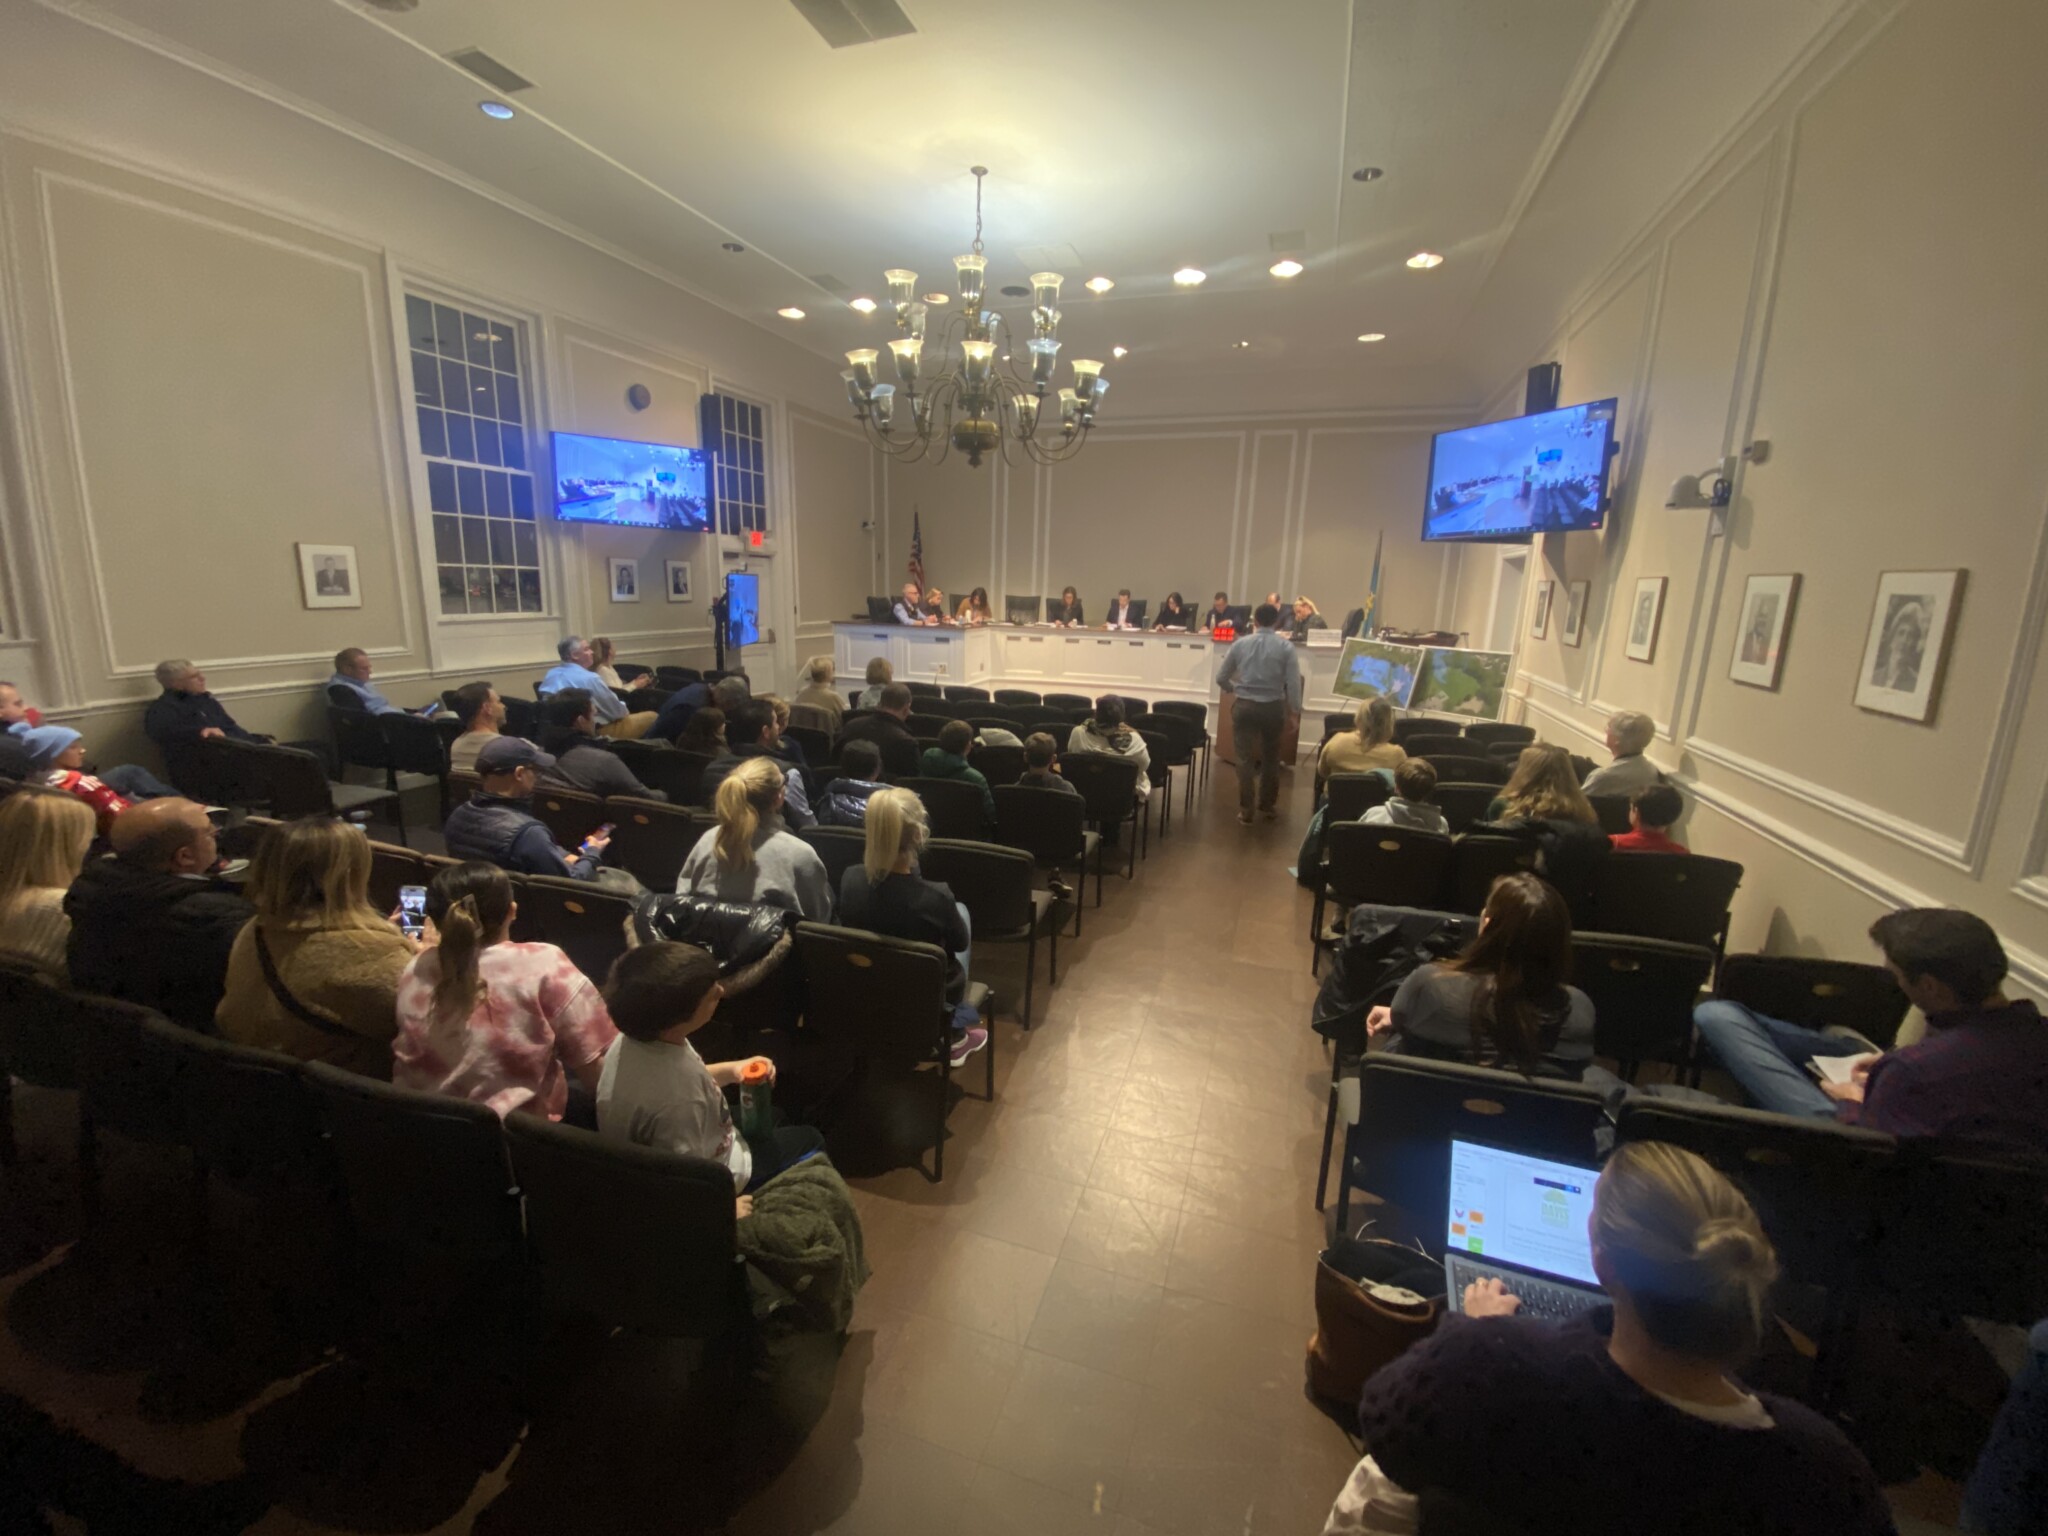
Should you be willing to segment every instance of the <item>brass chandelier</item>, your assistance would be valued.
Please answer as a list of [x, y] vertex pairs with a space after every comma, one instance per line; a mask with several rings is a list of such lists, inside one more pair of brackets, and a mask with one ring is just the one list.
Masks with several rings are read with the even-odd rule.
[[[991, 450], [1010, 463], [1012, 442], [1033, 461], [1052, 464], [1073, 457], [1085, 442], [1108, 386], [1099, 360], [1072, 360], [1073, 385], [1057, 390], [1057, 424], [1040, 410], [1054, 380], [1060, 344], [1057, 335], [1062, 274], [1042, 271], [1031, 276], [1030, 335], [1021, 339], [1002, 314], [984, 307], [985, 259], [982, 235], [981, 191], [987, 168], [976, 165], [975, 235], [970, 252], [954, 258], [962, 310], [942, 321], [934, 338], [927, 335], [931, 305], [916, 296], [918, 273], [903, 268], [886, 271], [888, 303], [901, 337], [889, 343], [897, 382], [877, 381], [878, 348], [855, 349], [845, 354], [851, 370], [842, 375], [865, 436], [879, 450], [899, 460], [941, 462], [956, 448], [976, 467]], [[940, 371], [927, 373], [927, 340], [935, 341]], [[1020, 349], [1029, 363], [1028, 373], [1010, 361]]]

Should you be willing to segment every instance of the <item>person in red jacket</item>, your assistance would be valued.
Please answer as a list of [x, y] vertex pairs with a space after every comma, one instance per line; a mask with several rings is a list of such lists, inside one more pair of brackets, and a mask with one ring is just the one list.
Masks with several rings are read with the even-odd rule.
[[63, 726], [40, 726], [18, 733], [36, 774], [49, 787], [65, 791], [85, 801], [96, 813], [99, 835], [106, 836], [115, 817], [132, 803], [97, 778], [85, 773], [83, 739], [79, 732]]
[[1639, 791], [1631, 800], [1630, 811], [1631, 831], [1611, 836], [1612, 847], [1616, 852], [1634, 851], [1685, 855], [1690, 850], [1670, 836], [1670, 830], [1683, 813], [1683, 803], [1678, 789], [1658, 783]]

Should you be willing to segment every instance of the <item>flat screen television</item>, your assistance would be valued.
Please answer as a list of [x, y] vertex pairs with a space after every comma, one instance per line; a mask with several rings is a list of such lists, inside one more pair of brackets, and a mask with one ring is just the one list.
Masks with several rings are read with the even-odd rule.
[[1611, 398], [1435, 435], [1433, 444], [1423, 532], [1423, 540], [1524, 541], [1538, 533], [1594, 530], [1602, 527], [1607, 503], [1608, 470], [1614, 452], [1617, 399]]
[[1452, 648], [1427, 648], [1408, 703], [1412, 710], [1453, 714], [1472, 720], [1499, 720], [1512, 662], [1512, 654]]
[[559, 520], [703, 532], [711, 527], [713, 507], [712, 455], [704, 450], [562, 432], [552, 433], [557, 516]]
[[759, 611], [759, 576], [752, 573], [734, 571], [726, 575], [726, 646], [730, 649], [760, 644]]
[[1397, 645], [1365, 638], [1345, 640], [1337, 666], [1333, 690], [1339, 696], [1362, 701], [1385, 697], [1396, 708], [1407, 708], [1423, 662], [1424, 652], [1420, 647]]

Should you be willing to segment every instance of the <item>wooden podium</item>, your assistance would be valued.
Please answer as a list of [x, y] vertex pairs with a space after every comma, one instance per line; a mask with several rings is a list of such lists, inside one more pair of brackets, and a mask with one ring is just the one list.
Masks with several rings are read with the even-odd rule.
[[[1233, 690], [1223, 689], [1220, 694], [1217, 716], [1217, 725], [1214, 733], [1215, 753], [1218, 760], [1234, 766], [1237, 760], [1235, 752], [1232, 719], [1235, 695]], [[1283, 728], [1280, 741], [1279, 760], [1282, 765], [1291, 767], [1296, 764], [1299, 748], [1300, 722], [1298, 716], [1292, 726]]]

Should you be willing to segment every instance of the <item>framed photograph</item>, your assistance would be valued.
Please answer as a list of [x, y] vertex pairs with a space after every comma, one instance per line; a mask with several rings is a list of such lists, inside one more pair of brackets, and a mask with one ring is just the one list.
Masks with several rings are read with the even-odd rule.
[[1660, 623], [1667, 578], [1661, 576], [1638, 579], [1630, 611], [1629, 629], [1625, 649], [1627, 658], [1648, 663], [1653, 661]]
[[665, 562], [665, 588], [668, 601], [674, 603], [692, 602], [691, 569], [690, 562], [670, 560]]
[[638, 602], [640, 598], [638, 586], [637, 562], [629, 558], [609, 558], [607, 562], [610, 582], [610, 598], [613, 603]]
[[1577, 648], [1581, 645], [1584, 635], [1584, 626], [1590, 588], [1590, 580], [1572, 581], [1568, 587], [1567, 606], [1561, 628], [1561, 640], [1564, 645]]
[[1934, 715], [1948, 645], [1967, 572], [1955, 571], [1881, 573], [1855, 694], [1859, 707], [1924, 723]]
[[299, 543], [295, 545], [299, 566], [304, 604], [309, 609], [361, 608], [362, 602], [355, 547]]
[[1794, 575], [1751, 575], [1745, 584], [1729, 673], [1732, 681], [1773, 691], [1778, 687], [1784, 647], [1801, 577]]
[[1547, 638], [1555, 583], [1551, 580], [1542, 580], [1536, 585], [1531, 631], [1531, 637], [1540, 640]]

